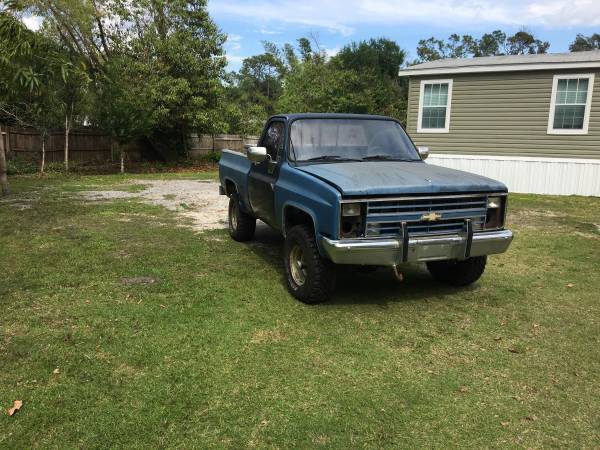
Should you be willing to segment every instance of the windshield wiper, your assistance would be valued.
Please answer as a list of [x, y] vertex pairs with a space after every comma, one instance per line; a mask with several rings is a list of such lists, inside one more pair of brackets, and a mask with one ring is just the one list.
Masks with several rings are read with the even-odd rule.
[[344, 157], [337, 155], [322, 155], [320, 156], [314, 157], [303, 160], [304, 161], [361, 161], [361, 159], [350, 158]]
[[363, 161], [378, 160], [389, 160], [396, 161], [409, 162], [414, 161], [416, 160], [408, 159], [396, 158], [390, 155], [381, 154], [379, 155], [373, 155], [362, 158]]

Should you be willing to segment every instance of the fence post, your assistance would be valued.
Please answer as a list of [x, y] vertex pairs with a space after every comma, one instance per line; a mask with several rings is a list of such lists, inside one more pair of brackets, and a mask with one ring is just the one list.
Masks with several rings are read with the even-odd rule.
[[[0, 124], [0, 189], [3, 196], [10, 194], [10, 188], [8, 182], [7, 176], [6, 157], [4, 138], [5, 133], [2, 132], [2, 127]], [[6, 133], [7, 138], [9, 133]]]

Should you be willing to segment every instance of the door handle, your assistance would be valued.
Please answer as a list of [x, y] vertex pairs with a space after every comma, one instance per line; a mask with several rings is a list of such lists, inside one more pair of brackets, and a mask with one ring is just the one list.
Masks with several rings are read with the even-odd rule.
[[274, 183], [270, 183], [270, 186], [273, 191], [274, 191]]

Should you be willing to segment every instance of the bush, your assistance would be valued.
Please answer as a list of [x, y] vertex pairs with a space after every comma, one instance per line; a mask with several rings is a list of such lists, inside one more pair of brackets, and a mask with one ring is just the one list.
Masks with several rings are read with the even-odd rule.
[[208, 155], [203, 155], [200, 159], [204, 161], [212, 162], [217, 163], [219, 162], [221, 156], [221, 152], [219, 151], [212, 151], [207, 154]]
[[33, 161], [12, 158], [7, 160], [7, 175], [14, 175], [33, 174], [38, 172], [40, 167], [39, 164]]
[[[17, 158], [12, 158], [7, 161], [7, 175], [22, 175], [39, 173], [41, 164], [37, 161], [28, 160]], [[61, 173], [65, 172], [64, 165], [62, 162], [55, 162], [51, 163], [46, 163], [45, 168], [45, 173]], [[71, 171], [77, 171], [77, 167], [72, 164]]]

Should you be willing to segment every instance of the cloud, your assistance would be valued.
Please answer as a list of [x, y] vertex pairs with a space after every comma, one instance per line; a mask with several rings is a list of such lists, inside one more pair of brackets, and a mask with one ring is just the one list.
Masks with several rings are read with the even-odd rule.
[[340, 52], [341, 49], [338, 45], [337, 47], [331, 48], [324, 48], [323, 50], [327, 57], [330, 58], [336, 55]]
[[536, 18], [543, 25], [554, 28], [557, 27], [596, 26], [600, 25], [600, 2], [597, 0], [575, 0], [570, 2], [564, 1], [536, 1], [532, 2], [528, 5], [526, 14]]
[[[218, 0], [209, 3], [209, 11], [214, 17], [229, 18], [236, 17], [262, 25], [277, 23], [278, 25], [285, 24], [295, 24], [311, 26], [322, 28], [347, 36], [353, 32], [352, 28], [337, 20], [336, 5], [341, 6], [342, 2], [335, 0], [322, 4], [318, 1], [310, 0], [300, 2], [289, 0], [278, 1], [275, 7], [272, 1], [262, 0], [240, 1]], [[272, 28], [264, 26], [264, 30]]]
[[330, 0], [326, 2], [319, 0], [280, 0], [274, 8], [272, 1], [262, 0], [214, 0], [209, 3], [211, 14], [218, 18], [236, 18], [258, 23], [265, 30], [271, 29], [273, 24], [293, 24], [320, 28], [347, 36], [352, 34], [358, 26], [369, 24], [384, 24], [388, 25], [421, 24], [428, 26], [470, 25], [511, 26], [544, 26], [549, 28], [588, 27], [600, 25], [600, 0], [594, 0], [444, 0]]
[[275, 30], [264, 28], [259, 29], [261, 30], [257, 30], [258, 33], [266, 35], [276, 35], [281, 34], [284, 32], [281, 30]]
[[243, 60], [247, 58], [247, 56], [235, 55], [233, 55], [227, 54], [226, 57], [228, 64], [232, 66], [240, 66], [243, 62]]
[[243, 39], [241, 35], [231, 33], [227, 35], [226, 48], [230, 51], [236, 52], [240, 50], [242, 47], [241, 42]]

